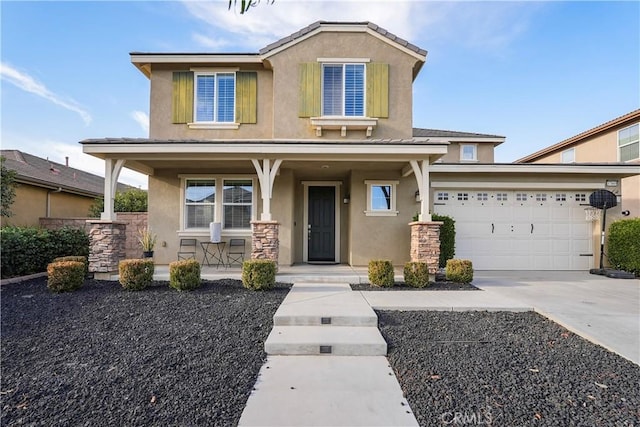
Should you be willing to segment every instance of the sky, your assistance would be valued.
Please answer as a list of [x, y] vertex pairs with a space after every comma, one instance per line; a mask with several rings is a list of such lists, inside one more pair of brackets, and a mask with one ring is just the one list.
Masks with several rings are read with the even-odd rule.
[[[129, 52], [182, 52], [257, 53], [261, 48], [316, 21], [370, 21], [428, 51], [427, 60], [414, 84], [413, 127], [505, 135], [507, 141], [496, 149], [496, 162], [510, 162], [636, 109], [640, 108], [640, 3], [635, 1], [569, 1], [517, 2], [453, 1], [277, 0], [272, 4], [266, 0], [243, 15], [228, 9], [228, 0], [170, 1], [0, 1], [0, 144], [3, 149], [16, 149], [61, 163], [68, 157], [70, 166], [104, 176], [104, 161], [82, 153], [81, 140], [89, 138], [148, 136], [149, 80], [130, 63]], [[147, 176], [124, 169], [119, 181], [147, 189]]]

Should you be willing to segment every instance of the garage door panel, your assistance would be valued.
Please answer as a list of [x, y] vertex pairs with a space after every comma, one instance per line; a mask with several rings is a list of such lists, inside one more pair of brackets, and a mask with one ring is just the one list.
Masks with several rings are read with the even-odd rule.
[[572, 191], [544, 191], [500, 190], [496, 191], [462, 189], [447, 190], [450, 200], [434, 203], [434, 212], [451, 216], [456, 222], [456, 257], [470, 259], [476, 269], [519, 270], [529, 269], [540, 270], [584, 270], [590, 267], [592, 258], [579, 255], [592, 252], [591, 224], [584, 221], [584, 201], [587, 196], [582, 193], [578, 199]]

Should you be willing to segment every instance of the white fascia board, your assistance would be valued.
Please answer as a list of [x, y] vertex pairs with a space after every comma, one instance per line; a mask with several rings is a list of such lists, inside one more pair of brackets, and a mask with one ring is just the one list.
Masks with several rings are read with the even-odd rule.
[[573, 174], [601, 174], [630, 176], [640, 174], [640, 165], [617, 164], [605, 165], [586, 165], [574, 164], [570, 165], [560, 164], [433, 164], [431, 167], [431, 173], [526, 173]]
[[344, 144], [337, 145], [305, 144], [219, 144], [212, 145], [206, 143], [188, 144], [108, 144], [83, 144], [83, 152], [87, 154], [95, 154], [99, 157], [106, 156], [115, 158], [119, 154], [125, 156], [135, 154], [143, 155], [148, 154], [160, 155], [165, 154], [234, 154], [243, 156], [268, 155], [290, 159], [294, 157], [303, 159], [311, 155], [337, 156], [344, 155], [355, 155], [367, 158], [382, 156], [396, 156], [389, 161], [396, 161], [399, 156], [409, 156], [413, 158], [421, 156], [436, 154], [447, 154], [447, 145], [390, 145], [368, 144], [364, 145]]
[[490, 143], [497, 144], [505, 142], [506, 138], [497, 138], [475, 137], [451, 137], [449, 138], [442, 138], [452, 142], [456, 142], [465, 143], [469, 142], [476, 143]]
[[256, 54], [210, 54], [174, 54], [169, 53], [165, 54], [131, 54], [131, 62], [136, 65], [140, 64], [167, 63], [204, 63], [208, 64], [217, 63], [262, 63], [261, 57]]

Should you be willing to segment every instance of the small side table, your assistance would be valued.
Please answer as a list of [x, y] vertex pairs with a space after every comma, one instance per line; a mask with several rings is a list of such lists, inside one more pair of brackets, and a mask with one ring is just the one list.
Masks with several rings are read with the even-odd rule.
[[222, 241], [220, 242], [201, 242], [202, 249], [204, 254], [202, 264], [206, 264], [210, 266], [215, 263], [217, 269], [221, 265], [225, 265], [223, 257], [223, 253], [226, 243], [227, 242]]

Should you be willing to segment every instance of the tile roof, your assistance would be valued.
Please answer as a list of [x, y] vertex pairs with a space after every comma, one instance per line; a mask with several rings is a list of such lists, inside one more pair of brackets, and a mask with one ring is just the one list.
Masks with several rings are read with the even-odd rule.
[[413, 128], [413, 137], [428, 137], [451, 138], [489, 138], [493, 139], [498, 138], [505, 138], [504, 136], [487, 134], [476, 133], [456, 131], [444, 130], [433, 129]]
[[351, 26], [356, 25], [365, 26], [392, 41], [420, 55], [426, 56], [427, 51], [416, 46], [373, 23], [366, 21], [356, 22], [316, 21], [308, 26], [267, 46], [258, 52], [263, 55], [282, 46], [292, 42], [321, 27], [324, 25], [340, 25]]
[[[68, 192], [77, 193], [94, 197], [103, 195], [104, 191], [104, 178], [87, 172], [16, 150], [0, 150], [0, 155], [6, 158], [4, 164], [6, 168], [17, 172], [17, 177], [20, 181], [39, 186], [50, 188], [59, 187]], [[132, 187], [124, 184], [118, 184], [118, 190], [125, 190]]]

